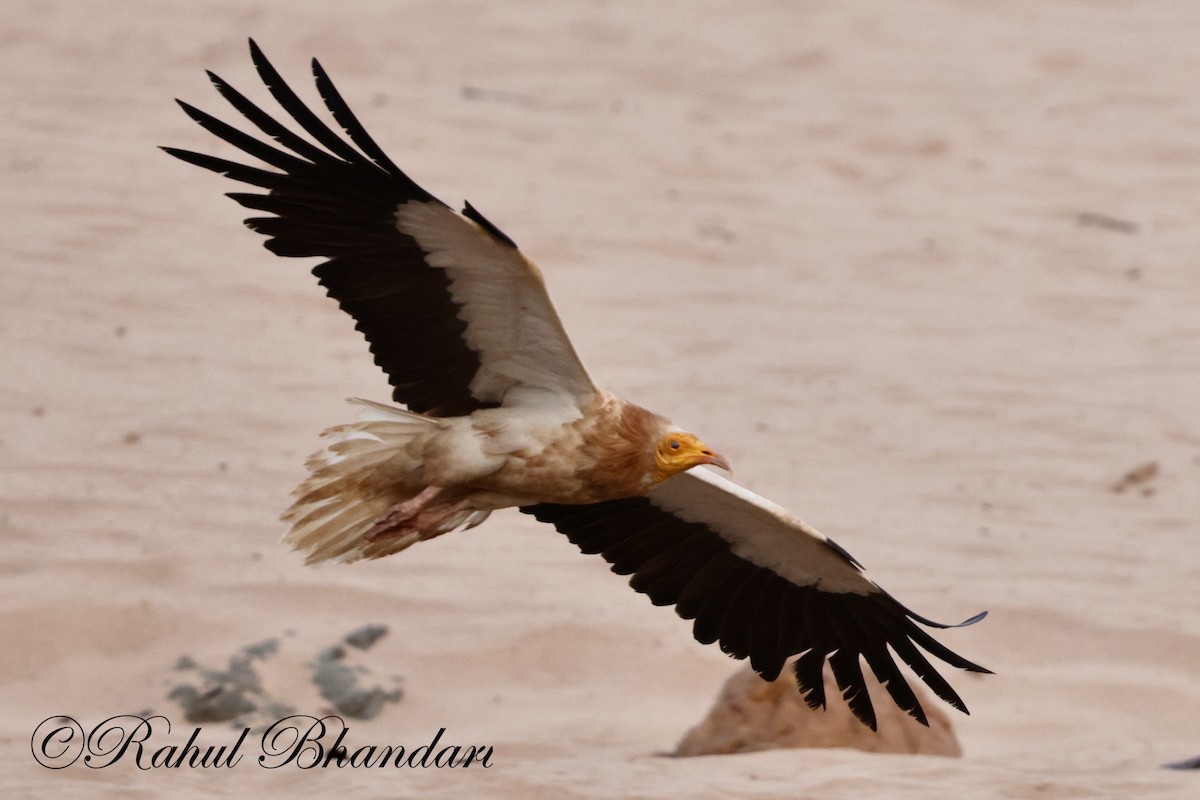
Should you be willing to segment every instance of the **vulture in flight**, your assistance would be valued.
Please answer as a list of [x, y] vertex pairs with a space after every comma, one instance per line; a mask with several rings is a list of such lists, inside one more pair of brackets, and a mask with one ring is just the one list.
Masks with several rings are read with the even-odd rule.
[[396, 553], [417, 542], [480, 524], [493, 511], [511, 506], [552, 525], [585, 553], [599, 554], [655, 605], [670, 605], [693, 624], [694, 637], [750, 664], [765, 679], [774, 680], [789, 662], [806, 702], [813, 708], [825, 707], [823, 672], [826, 661], [853, 714], [874, 730], [877, 720], [864, 682], [864, 661], [898, 706], [926, 725], [926, 716], [896, 657], [944, 701], [966, 713], [965, 704], [926, 656], [972, 672], [989, 672], [943, 646], [922, 627], [948, 628], [910, 611], [870, 579], [845, 550], [776, 504], [699, 465], [730, 465], [692, 433], [597, 386], [581, 364], [548, 296], [541, 275], [514, 242], [468, 203], [459, 214], [409, 178], [367, 133], [316, 59], [311, 63], [317, 90], [340, 133], [305, 105], [251, 40], [251, 57], [261, 79], [286, 116], [282, 121], [209, 72], [218, 93], [258, 131], [252, 135], [180, 101], [190, 119], [262, 164], [256, 165], [168, 147], [169, 154], [252, 187], [227, 196], [256, 213], [245, 221], [277, 256], [324, 258], [312, 271], [330, 296], [352, 317], [390, 383], [396, 406], [368, 403], [361, 420], [325, 431], [327, 446], [307, 461], [309, 473], [283, 517], [292, 525], [284, 540], [307, 553], [308, 561], [372, 559]]

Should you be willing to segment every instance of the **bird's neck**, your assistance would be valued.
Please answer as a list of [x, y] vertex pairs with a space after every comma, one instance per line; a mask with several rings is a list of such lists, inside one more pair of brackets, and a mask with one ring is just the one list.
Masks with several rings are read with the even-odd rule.
[[615, 497], [644, 494], [652, 488], [654, 481], [654, 450], [656, 442], [665, 433], [668, 423], [664, 418], [634, 404], [610, 396], [601, 405], [590, 428], [584, 435], [583, 449], [591, 465], [587, 479], [593, 490]]

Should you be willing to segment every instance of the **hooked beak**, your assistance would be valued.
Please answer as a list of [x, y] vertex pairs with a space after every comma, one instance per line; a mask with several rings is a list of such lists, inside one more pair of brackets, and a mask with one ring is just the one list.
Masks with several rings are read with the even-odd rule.
[[732, 477], [732, 467], [729, 461], [723, 455], [705, 450], [696, 458], [696, 463], [718, 467]]

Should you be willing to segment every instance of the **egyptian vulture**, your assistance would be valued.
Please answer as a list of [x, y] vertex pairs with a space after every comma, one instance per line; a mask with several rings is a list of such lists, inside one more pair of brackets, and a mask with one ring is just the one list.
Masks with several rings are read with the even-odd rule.
[[284, 540], [307, 553], [308, 562], [379, 558], [448, 532], [477, 526], [494, 510], [513, 507], [553, 526], [584, 552], [599, 554], [655, 605], [673, 605], [680, 616], [694, 622], [694, 637], [750, 664], [764, 679], [774, 680], [788, 661], [809, 706], [823, 708], [825, 661], [855, 715], [874, 730], [877, 720], [864, 683], [863, 660], [901, 708], [926, 725], [925, 713], [893, 656], [902, 661], [944, 701], [966, 713], [964, 702], [926, 658], [926, 653], [962, 670], [989, 672], [943, 646], [921, 627], [949, 628], [911, 612], [865, 575], [860, 564], [839, 546], [782, 508], [699, 464], [729, 469], [726, 459], [664, 418], [597, 387], [581, 364], [547, 294], [540, 273], [509, 238], [468, 203], [459, 215], [403, 173], [367, 133], [316, 60], [311, 63], [317, 90], [343, 137], [305, 105], [251, 40], [250, 53], [258, 74], [293, 126], [278, 120], [210, 71], [208, 75], [222, 97], [262, 135], [250, 135], [180, 100], [180, 107], [201, 127], [265, 165], [259, 167], [168, 146], [174, 157], [254, 187], [227, 196], [259, 214], [244, 221], [277, 256], [324, 258], [312, 271], [330, 296], [354, 318], [377, 363], [388, 376], [396, 406], [368, 403], [363, 420], [326, 430], [327, 446], [308, 460], [309, 473], [283, 517], [292, 524]]

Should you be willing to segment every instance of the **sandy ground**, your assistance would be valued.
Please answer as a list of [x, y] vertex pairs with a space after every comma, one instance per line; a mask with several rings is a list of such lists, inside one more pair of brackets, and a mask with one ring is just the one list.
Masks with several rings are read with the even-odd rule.
[[[1194, 3], [1028, 2], [399, 3], [7, 2], [0, 11], [0, 213], [5, 221], [0, 250], [0, 792], [6, 797], [306, 796], [567, 798], [792, 797], [984, 798], [1199, 797], [1200, 775], [1159, 766], [1200, 754], [1200, 522], [1200, 90], [1200, 10]], [[552, 531], [514, 512], [380, 563], [313, 569], [278, 544], [281, 511], [321, 428], [351, 418], [344, 396], [387, 397], [363, 344], [299, 262], [274, 259], [241, 224], [226, 181], [165, 157], [154, 144], [220, 150], [170, 102], [178, 96], [225, 114], [201, 70], [209, 67], [260, 99], [244, 43], [252, 34], [307, 98], [307, 58], [318, 55], [377, 138], [414, 177], [448, 202], [467, 197], [538, 260], [583, 358], [601, 384], [685, 422], [733, 459], [740, 482], [787, 505], [844, 544], [901, 600], [938, 619], [991, 610], [987, 622], [942, 638], [998, 675], [954, 677], [974, 715], [957, 718], [962, 760], [822, 750], [676, 760], [657, 757], [699, 720], [734, 664]], [[345, 632], [373, 621], [391, 632], [361, 658], [381, 686], [402, 675], [404, 700], [351, 729], [352, 744], [423, 744], [442, 726], [451, 742], [494, 746], [490, 770], [264, 770], [248, 759], [233, 770], [42, 769], [29, 751], [33, 729], [56, 713], [90, 726], [111, 715], [153, 710], [190, 729], [168, 696], [181, 654], [212, 667], [250, 643], [278, 637], [280, 650], [260, 667], [271, 693], [306, 713], [323, 713], [307, 664]], [[1116, 493], [1122, 474], [1150, 461], [1159, 475]], [[212, 723], [204, 735], [219, 742], [233, 729]]]

